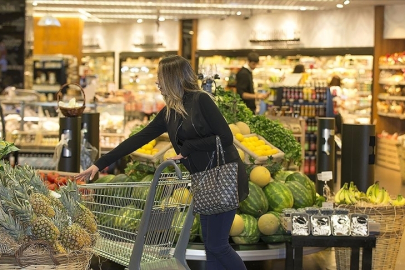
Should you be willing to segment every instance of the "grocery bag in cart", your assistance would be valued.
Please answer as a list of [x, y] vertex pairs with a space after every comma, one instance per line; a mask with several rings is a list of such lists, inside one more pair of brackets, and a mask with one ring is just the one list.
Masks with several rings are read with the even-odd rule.
[[[189, 190], [190, 180], [189, 173], [182, 172], [173, 160], [168, 160], [159, 165], [152, 179], [145, 181], [129, 183], [100, 183], [81, 185], [87, 206], [98, 218], [99, 237], [94, 248], [95, 253], [100, 256], [111, 260], [126, 267], [130, 270], [141, 269], [189, 269], [185, 257], [186, 250], [193, 221], [192, 200]], [[176, 173], [162, 173], [167, 166], [174, 166]]]

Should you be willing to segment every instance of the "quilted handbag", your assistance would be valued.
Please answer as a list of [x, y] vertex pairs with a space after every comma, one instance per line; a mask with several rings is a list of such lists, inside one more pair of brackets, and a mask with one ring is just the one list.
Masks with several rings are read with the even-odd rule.
[[[193, 194], [194, 204], [194, 213], [206, 215], [218, 214], [236, 209], [239, 207], [239, 202], [237, 185], [238, 169], [238, 163], [234, 162], [225, 164], [224, 152], [221, 143], [220, 139], [217, 135], [216, 138], [217, 166], [208, 170], [210, 168], [214, 158], [215, 150], [213, 153], [210, 162], [205, 170], [191, 175], [191, 189]], [[220, 165], [220, 155], [222, 158], [222, 165]]]

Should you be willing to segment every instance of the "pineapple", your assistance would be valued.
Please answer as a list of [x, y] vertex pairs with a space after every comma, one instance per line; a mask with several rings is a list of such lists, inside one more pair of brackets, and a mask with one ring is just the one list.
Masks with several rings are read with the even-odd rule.
[[45, 240], [50, 242], [53, 243], [58, 239], [60, 235], [60, 231], [59, 230], [50, 219], [44, 216], [42, 216], [35, 218], [32, 222], [32, 232], [36, 239], [41, 240]]
[[38, 193], [34, 193], [29, 197], [29, 201], [35, 214], [38, 215], [43, 215], [47, 217], [51, 218], [55, 216], [55, 211], [51, 205], [51, 201], [49, 198], [42, 194]]
[[86, 247], [90, 247], [91, 245], [91, 238], [88, 232], [82, 228], [79, 224], [75, 223], [73, 223], [73, 224], [64, 229], [61, 233], [60, 238], [61, 244], [67, 249], [72, 251], [76, 250], [80, 250]]
[[63, 246], [60, 242], [61, 241], [55, 241], [53, 245], [54, 251], [59, 254], [63, 253], [67, 253], [66, 249]]
[[9, 202], [5, 202], [9, 208], [13, 211], [14, 215], [26, 226], [31, 230], [32, 235], [35, 239], [42, 240], [46, 240], [52, 243], [57, 240], [60, 234], [59, 230], [51, 220], [45, 216], [37, 216], [34, 212], [32, 207], [29, 203], [25, 201], [21, 201], [17, 200], [17, 203]]
[[86, 207], [82, 204], [76, 200], [74, 196], [71, 196], [71, 192], [65, 191], [67, 190], [62, 190], [60, 199], [66, 210], [69, 216], [72, 217], [72, 221], [79, 224], [91, 234], [97, 232], [97, 224], [95, 215]]

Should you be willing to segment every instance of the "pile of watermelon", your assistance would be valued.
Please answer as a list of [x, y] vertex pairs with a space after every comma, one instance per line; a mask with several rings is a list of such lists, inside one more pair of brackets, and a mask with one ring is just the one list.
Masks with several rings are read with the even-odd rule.
[[281, 171], [268, 183], [262, 187], [249, 179], [249, 196], [241, 203], [233, 223], [230, 234], [232, 241], [238, 244], [251, 244], [259, 242], [261, 240], [266, 243], [283, 242], [289, 238], [281, 224], [281, 212], [286, 208], [303, 208], [313, 206], [317, 204], [317, 195], [314, 182], [301, 172]]

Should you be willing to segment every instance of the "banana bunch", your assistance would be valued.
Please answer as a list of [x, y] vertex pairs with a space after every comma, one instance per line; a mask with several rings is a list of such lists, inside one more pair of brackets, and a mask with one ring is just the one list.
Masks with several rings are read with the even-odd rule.
[[377, 181], [367, 189], [366, 193], [367, 197], [371, 203], [376, 204], [388, 204], [391, 200], [389, 193], [387, 192], [385, 188], [380, 188], [379, 186], [379, 182]]
[[358, 189], [354, 184], [354, 182], [350, 182], [350, 186], [348, 183], [345, 183], [341, 189], [335, 194], [335, 203], [338, 204], [345, 204], [350, 205], [355, 204], [359, 201], [367, 201], [367, 197], [365, 193], [358, 190]]
[[391, 205], [396, 206], [404, 206], [405, 204], [405, 199], [402, 195], [398, 195], [396, 199], [395, 200], [391, 200], [390, 203]]

